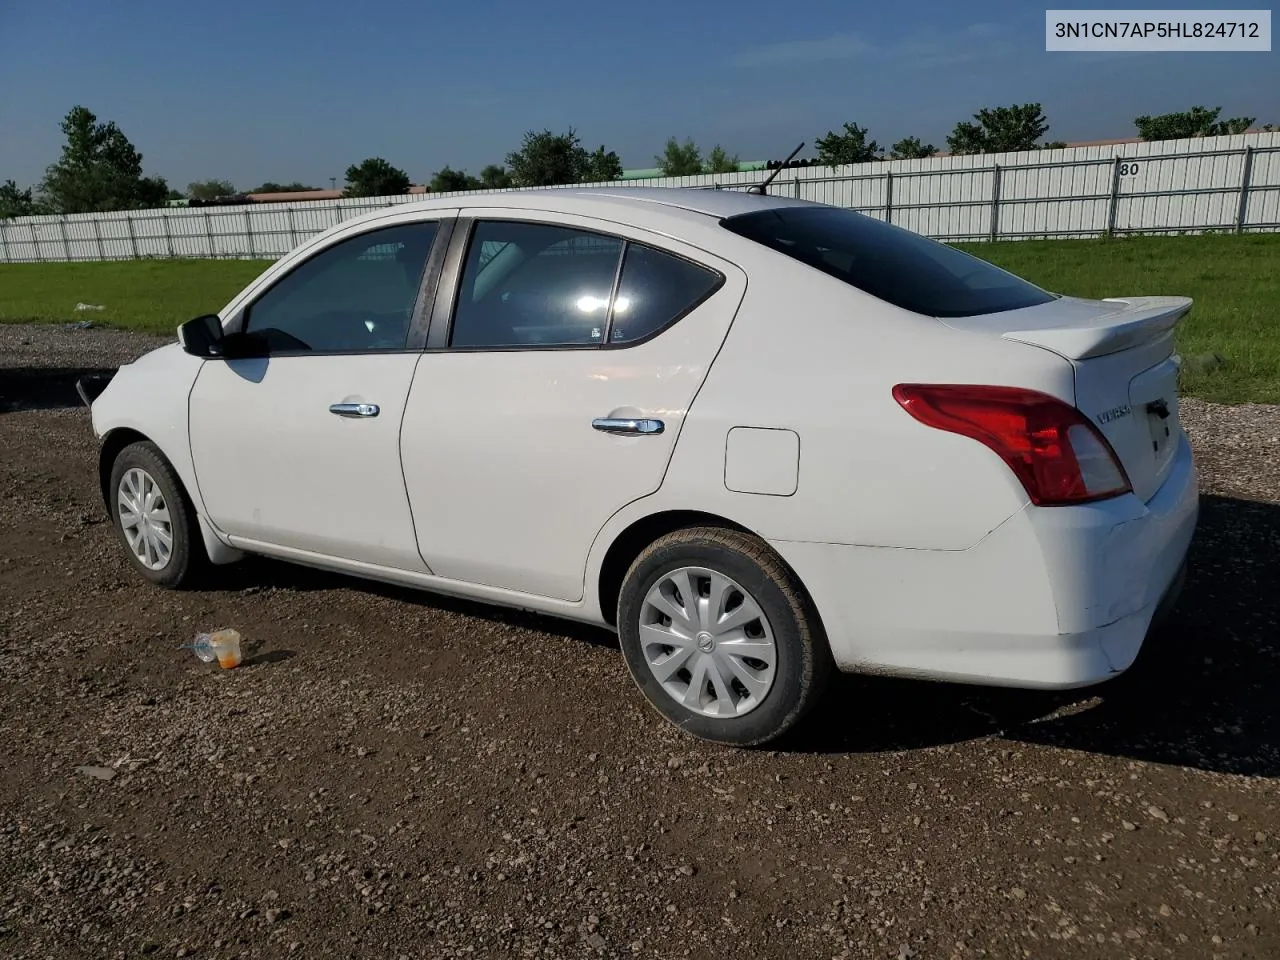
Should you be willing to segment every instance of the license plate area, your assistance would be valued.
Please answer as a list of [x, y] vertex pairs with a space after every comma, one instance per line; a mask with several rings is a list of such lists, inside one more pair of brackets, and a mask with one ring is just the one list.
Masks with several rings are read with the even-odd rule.
[[1151, 437], [1153, 452], [1158, 462], [1164, 460], [1173, 444], [1173, 439], [1177, 423], [1176, 398], [1160, 398], [1145, 405], [1148, 429]]
[[1172, 457], [1175, 449], [1180, 427], [1178, 383], [1180, 358], [1174, 356], [1135, 377], [1130, 384], [1130, 400], [1134, 413], [1145, 418], [1151, 453], [1157, 473], [1161, 473]]

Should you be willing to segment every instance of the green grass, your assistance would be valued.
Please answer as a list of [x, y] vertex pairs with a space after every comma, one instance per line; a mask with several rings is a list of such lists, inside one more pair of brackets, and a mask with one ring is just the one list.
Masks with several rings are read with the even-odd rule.
[[[1141, 237], [1106, 240], [1041, 240], [965, 245], [966, 249], [1055, 292], [1088, 297], [1170, 294], [1194, 297], [1195, 307], [1179, 328], [1179, 350], [1189, 360], [1215, 353], [1226, 361], [1207, 372], [1188, 372], [1184, 386], [1188, 394], [1222, 402], [1280, 402], [1280, 235]], [[218, 310], [268, 265], [267, 261], [151, 260], [97, 263], [0, 264], [0, 321], [68, 321], [89, 319], [115, 326], [168, 335], [189, 317]], [[73, 308], [78, 301], [105, 305], [103, 312], [76, 313]]]
[[[197, 315], [218, 312], [237, 292], [270, 265], [270, 260], [142, 260], [138, 261], [0, 264], [0, 322], [59, 322], [91, 320], [98, 324], [172, 336], [179, 324]], [[103, 311], [75, 312], [77, 302], [105, 306]]]
[[1050, 290], [1063, 294], [1088, 297], [1151, 295], [1179, 295], [1194, 298], [1193, 309], [1179, 325], [1178, 350], [1194, 369], [1202, 356], [1215, 353], [1226, 362], [1204, 373], [1185, 369], [1183, 389], [1186, 394], [1225, 403], [1253, 402], [1280, 403], [1280, 234], [1130, 237], [1110, 240], [1037, 240], [967, 245], [963, 248]]

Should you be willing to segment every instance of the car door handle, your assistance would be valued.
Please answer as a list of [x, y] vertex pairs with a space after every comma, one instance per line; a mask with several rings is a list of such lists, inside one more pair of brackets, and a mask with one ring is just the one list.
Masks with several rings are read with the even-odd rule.
[[379, 405], [367, 403], [337, 403], [329, 405], [329, 412], [342, 417], [377, 417], [380, 410]]
[[596, 418], [592, 422], [593, 428], [606, 433], [621, 434], [655, 435], [663, 432], [665, 428], [662, 420], [652, 419]]

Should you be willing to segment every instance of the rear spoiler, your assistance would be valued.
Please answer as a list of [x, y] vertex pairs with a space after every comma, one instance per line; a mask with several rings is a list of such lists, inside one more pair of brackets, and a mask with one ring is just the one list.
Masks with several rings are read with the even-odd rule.
[[79, 378], [76, 382], [76, 391], [86, 406], [91, 408], [94, 400], [104, 391], [115, 375], [116, 374], [103, 374], [91, 375]]
[[1077, 318], [1056, 326], [1051, 322], [1042, 327], [1004, 332], [1002, 338], [1048, 349], [1070, 360], [1081, 360], [1121, 352], [1142, 343], [1157, 339], [1171, 331], [1194, 304], [1190, 297], [1149, 296], [1148, 297], [1108, 298], [1100, 302], [1117, 305], [1115, 310], [1081, 321]]

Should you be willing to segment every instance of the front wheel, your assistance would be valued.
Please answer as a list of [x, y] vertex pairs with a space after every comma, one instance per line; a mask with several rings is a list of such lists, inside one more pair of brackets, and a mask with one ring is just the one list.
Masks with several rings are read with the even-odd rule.
[[801, 586], [779, 558], [759, 539], [737, 531], [712, 527], [680, 530], [660, 538], [639, 555], [624, 578], [618, 610], [620, 644], [630, 672], [649, 702], [672, 723], [700, 738], [740, 746], [756, 746], [775, 739], [791, 728], [819, 699], [832, 669], [831, 654], [817, 617]]
[[140, 441], [123, 448], [114, 461], [110, 480], [111, 510], [113, 525], [134, 568], [146, 579], [160, 586], [175, 589], [191, 586], [204, 571], [206, 557], [195, 514], [172, 467], [153, 443]]

